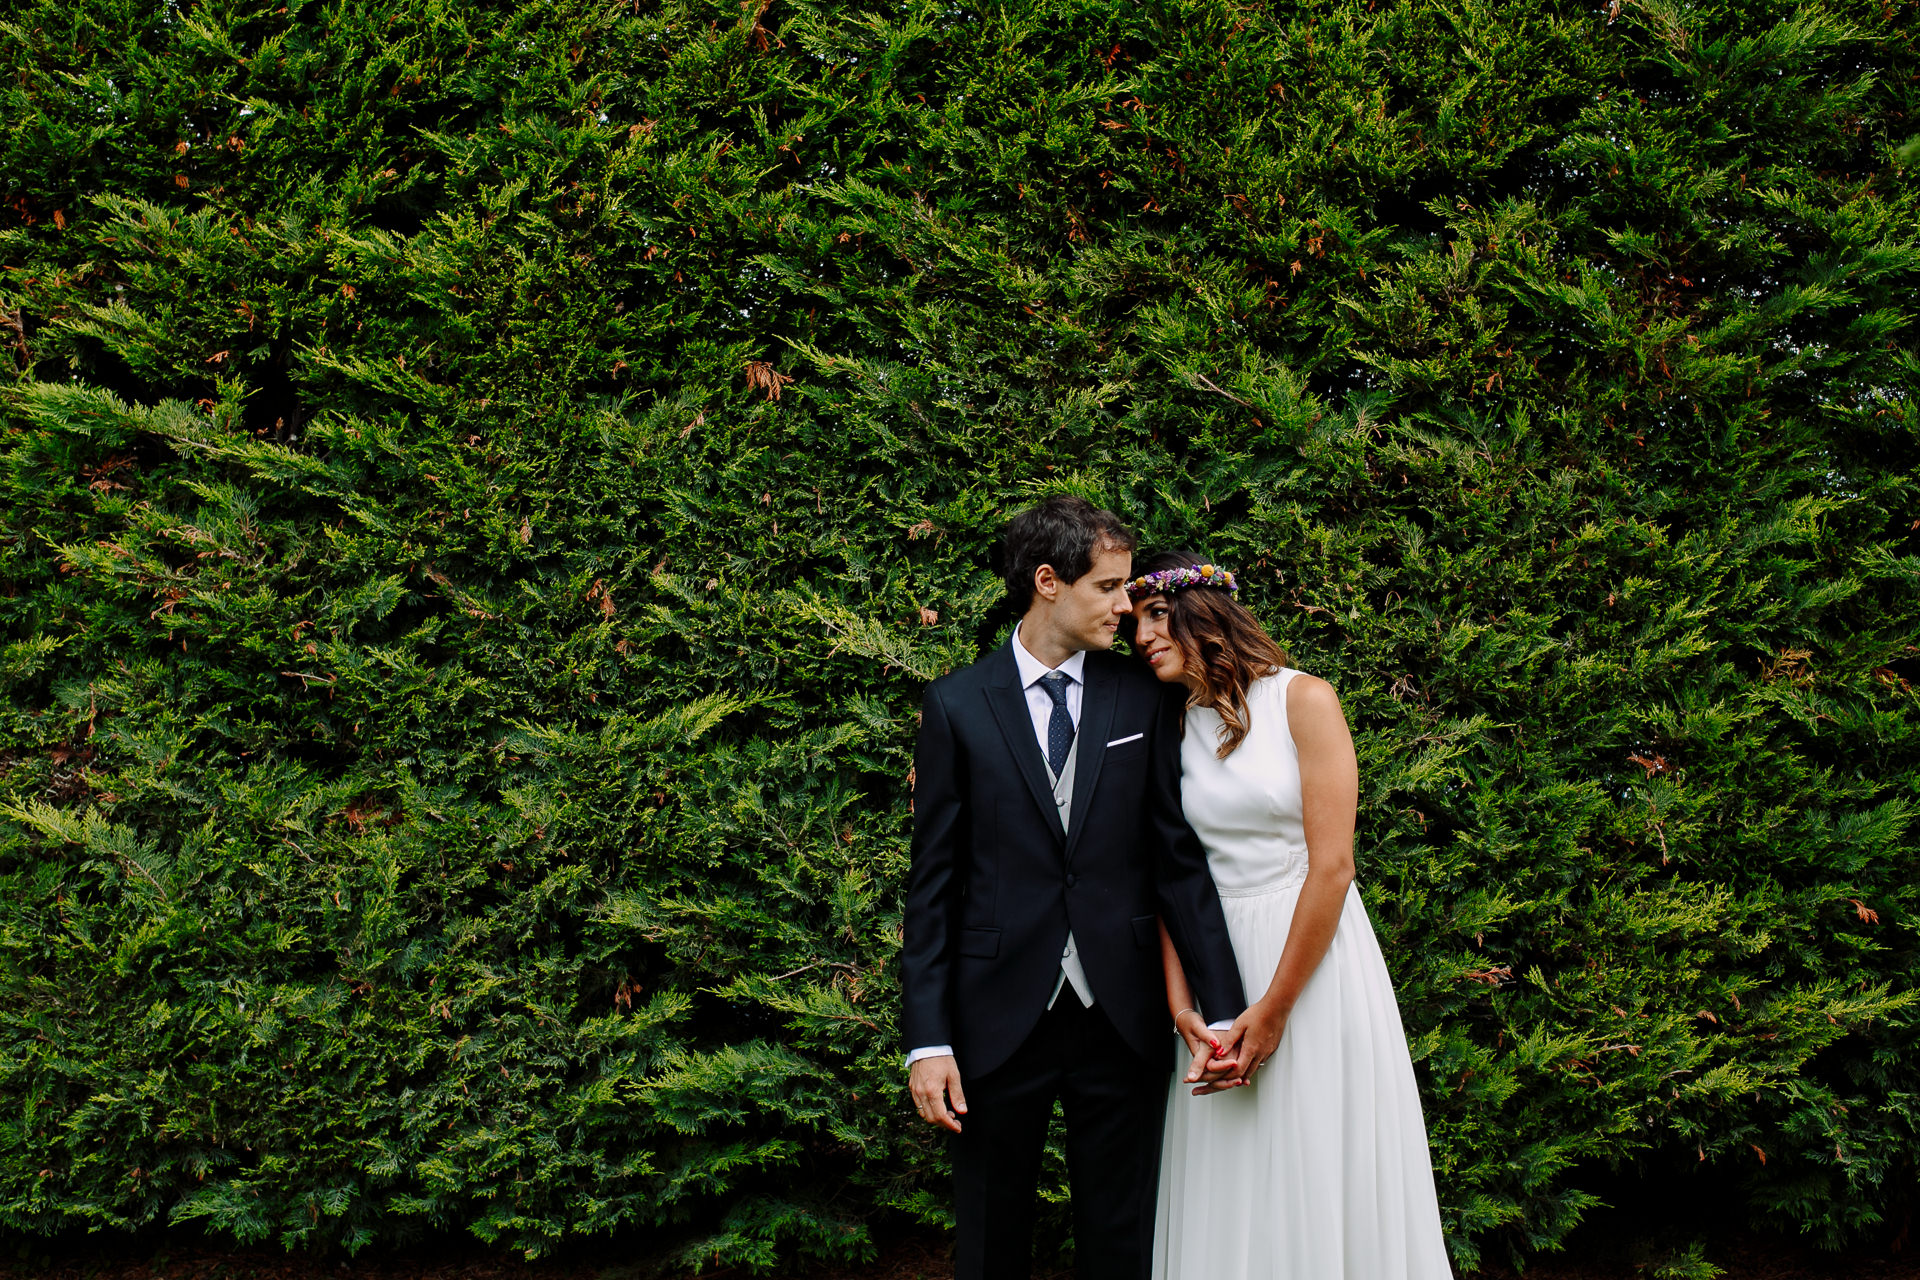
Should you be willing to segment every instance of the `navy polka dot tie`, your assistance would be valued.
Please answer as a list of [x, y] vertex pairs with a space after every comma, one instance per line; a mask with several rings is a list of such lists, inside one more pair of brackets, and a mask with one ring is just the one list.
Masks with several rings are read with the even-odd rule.
[[1038, 683], [1054, 703], [1048, 723], [1047, 742], [1049, 767], [1057, 778], [1065, 765], [1075, 734], [1075, 729], [1066, 701], [1067, 690], [1072, 681], [1071, 677], [1056, 671], [1041, 677]]

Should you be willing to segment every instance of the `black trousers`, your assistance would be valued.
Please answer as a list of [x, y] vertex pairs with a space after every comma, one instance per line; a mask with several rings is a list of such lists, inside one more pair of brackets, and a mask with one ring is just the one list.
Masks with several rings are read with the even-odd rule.
[[1098, 1006], [1082, 1007], [1070, 988], [1065, 990], [1011, 1060], [979, 1079], [963, 1081], [968, 1111], [953, 1142], [957, 1231], [956, 1280], [1026, 1280], [1030, 1275], [1038, 1177], [1054, 1101], [1063, 1103], [1077, 1274], [1080, 1280], [1146, 1280], [1150, 1273], [1159, 1161], [1172, 1052], [1158, 1063], [1145, 1062], [1123, 1041]]

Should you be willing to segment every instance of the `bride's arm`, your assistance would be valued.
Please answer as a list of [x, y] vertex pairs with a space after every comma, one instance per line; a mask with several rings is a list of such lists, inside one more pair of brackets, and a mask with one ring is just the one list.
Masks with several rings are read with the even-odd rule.
[[1194, 1004], [1193, 994], [1170, 934], [1162, 920], [1159, 929], [1168, 1006], [1175, 1026], [1193, 1057], [1184, 1079], [1189, 1083], [1222, 1079], [1238, 1064], [1234, 1059], [1217, 1057], [1221, 1050], [1218, 1034], [1209, 1029]]
[[1310, 676], [1295, 676], [1286, 690], [1288, 716], [1298, 757], [1309, 871], [1298, 898], [1283, 951], [1268, 989], [1223, 1037], [1229, 1043], [1242, 1034], [1238, 1055], [1240, 1072], [1217, 1088], [1243, 1084], [1276, 1050], [1294, 1003], [1326, 953], [1338, 924], [1348, 888], [1354, 878], [1353, 844], [1358, 792], [1357, 762], [1351, 736], [1335, 690], [1327, 682]]

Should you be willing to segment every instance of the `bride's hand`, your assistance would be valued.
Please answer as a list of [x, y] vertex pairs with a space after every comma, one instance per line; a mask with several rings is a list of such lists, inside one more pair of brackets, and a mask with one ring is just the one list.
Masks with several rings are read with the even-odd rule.
[[1219, 1034], [1209, 1029], [1197, 1011], [1184, 1009], [1175, 1020], [1175, 1026], [1193, 1057], [1185, 1078], [1186, 1082], [1214, 1081], [1221, 1078], [1237, 1064], [1231, 1059], [1219, 1056], [1222, 1051]]
[[1277, 1049], [1285, 1029], [1287, 1015], [1262, 1001], [1249, 1007], [1221, 1037], [1233, 1049], [1234, 1069], [1223, 1077], [1212, 1080], [1194, 1091], [1196, 1095], [1218, 1092], [1251, 1084], [1259, 1071]]

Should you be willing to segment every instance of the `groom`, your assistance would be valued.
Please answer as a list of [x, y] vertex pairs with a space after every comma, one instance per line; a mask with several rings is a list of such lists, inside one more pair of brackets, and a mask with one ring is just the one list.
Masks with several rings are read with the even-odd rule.
[[1048, 1121], [1056, 1098], [1064, 1109], [1077, 1267], [1081, 1280], [1140, 1280], [1149, 1274], [1161, 1129], [1175, 1051], [1164, 993], [1159, 922], [1164, 921], [1207, 1019], [1230, 1020], [1246, 1005], [1225, 922], [1200, 845], [1182, 817], [1178, 792], [1179, 706], [1145, 667], [1110, 653], [1128, 598], [1133, 536], [1114, 515], [1079, 498], [1055, 497], [1014, 517], [1005, 531], [1004, 579], [1020, 622], [1011, 640], [979, 663], [934, 682], [926, 691], [915, 764], [913, 846], [904, 922], [902, 1018], [914, 1101], [922, 1118], [953, 1131], [958, 1280], [1018, 1280], [1029, 1275], [1036, 1186]]

